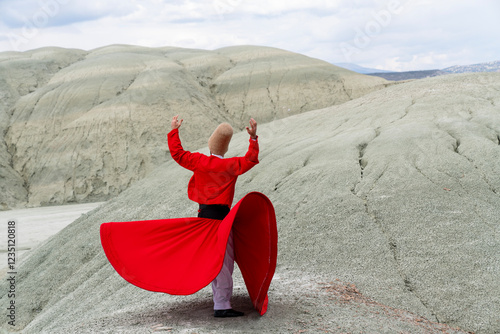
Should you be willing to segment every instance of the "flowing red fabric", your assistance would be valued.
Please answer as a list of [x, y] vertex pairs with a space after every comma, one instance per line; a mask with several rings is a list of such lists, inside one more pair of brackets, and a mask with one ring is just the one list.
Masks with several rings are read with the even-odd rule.
[[267, 293], [275, 270], [277, 257], [277, 229], [274, 209], [269, 199], [261, 193], [253, 192], [248, 194], [234, 206], [224, 220], [218, 220], [196, 217], [126, 222], [115, 222], [103, 223], [100, 228], [101, 243], [108, 260], [117, 272], [128, 282], [146, 290], [177, 295], [186, 295], [195, 293], [212, 282], [222, 268], [229, 232], [233, 230], [235, 260], [241, 272], [254, 307], [262, 315], [267, 311], [268, 299]]

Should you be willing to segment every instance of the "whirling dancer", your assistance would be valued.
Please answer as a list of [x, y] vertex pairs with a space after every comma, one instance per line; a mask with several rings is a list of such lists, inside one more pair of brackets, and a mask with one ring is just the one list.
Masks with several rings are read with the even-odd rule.
[[[178, 115], [173, 117], [171, 124], [172, 129], [168, 136], [168, 143], [171, 156], [181, 166], [194, 172], [188, 186], [188, 197], [199, 204], [198, 217], [223, 220], [229, 212], [234, 197], [235, 185], [238, 176], [248, 171], [258, 163], [259, 147], [257, 133], [257, 122], [252, 118], [246, 128], [250, 138], [250, 144], [245, 157], [235, 157], [224, 160], [233, 132], [231, 125], [227, 123], [220, 124], [209, 139], [208, 144], [210, 156], [199, 153], [193, 153], [183, 150], [179, 136], [179, 129], [183, 121], [178, 119]], [[212, 283], [215, 317], [233, 317], [242, 316], [244, 313], [232, 310], [230, 300], [232, 295], [233, 285], [232, 275], [234, 266], [233, 234], [231, 230], [228, 240], [222, 269]]]
[[148, 291], [161, 292], [176, 295], [192, 294], [212, 283], [215, 317], [236, 317], [244, 314], [231, 308], [232, 276], [235, 261], [238, 265], [254, 308], [262, 315], [266, 313], [268, 306], [268, 291], [275, 271], [277, 258], [277, 229], [275, 212], [271, 201], [264, 195], [258, 192], [250, 192], [231, 208], [237, 177], [258, 164], [259, 145], [256, 133], [257, 123], [252, 118], [247, 131], [250, 136], [248, 150], [244, 157], [224, 158], [232, 135], [232, 127], [226, 123], [219, 125], [209, 140], [210, 156], [199, 153], [192, 153], [184, 150], [179, 137], [179, 128], [183, 122], [176, 115], [171, 122], [171, 130], [168, 135], [168, 144], [173, 159], [193, 173], [188, 185], [188, 197], [199, 204], [198, 217], [192, 217], [104, 223], [100, 226], [101, 243], [106, 256], [113, 267], [126, 281]]

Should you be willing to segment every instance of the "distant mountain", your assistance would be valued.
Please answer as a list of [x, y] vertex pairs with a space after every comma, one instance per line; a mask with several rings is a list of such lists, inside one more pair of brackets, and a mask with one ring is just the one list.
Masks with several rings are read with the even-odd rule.
[[336, 65], [359, 73], [383, 78], [387, 80], [396, 81], [419, 79], [455, 73], [489, 72], [500, 72], [500, 61], [493, 61], [469, 65], [459, 65], [441, 69], [418, 71], [394, 72], [383, 70], [366, 68], [352, 63], [337, 63]]
[[482, 72], [500, 72], [500, 61], [494, 61], [490, 62], [476, 64], [460, 66], [454, 66], [443, 69], [442, 71], [449, 73], [459, 73]]
[[420, 79], [429, 77], [433, 77], [443, 75], [450, 74], [449, 72], [445, 72], [441, 70], [426, 70], [424, 71], [417, 71], [397, 72], [375, 73], [367, 73], [367, 75], [380, 77], [388, 80], [395, 81], [399, 81], [415, 79]]
[[361, 74], [376, 73], [388, 73], [392, 71], [381, 70], [372, 68], [363, 67], [356, 64], [350, 63], [337, 63], [333, 65], [335, 65]]

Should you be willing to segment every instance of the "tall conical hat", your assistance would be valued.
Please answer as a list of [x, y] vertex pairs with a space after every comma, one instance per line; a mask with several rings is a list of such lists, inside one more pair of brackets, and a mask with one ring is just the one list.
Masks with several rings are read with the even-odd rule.
[[226, 123], [221, 123], [215, 130], [211, 136], [208, 141], [208, 146], [211, 153], [223, 156], [228, 150], [229, 143], [231, 139], [233, 134], [233, 130], [230, 124]]

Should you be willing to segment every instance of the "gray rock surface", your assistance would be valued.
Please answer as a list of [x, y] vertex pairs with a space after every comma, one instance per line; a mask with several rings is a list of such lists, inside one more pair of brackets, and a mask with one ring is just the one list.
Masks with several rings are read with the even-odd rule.
[[0, 210], [18, 207], [27, 201], [28, 179], [24, 178], [19, 169], [13, 168], [13, 162], [4, 138], [5, 134], [9, 128], [10, 119], [14, 105], [20, 98], [28, 95], [46, 84], [56, 72], [81, 58], [84, 51], [56, 48], [42, 48], [37, 50], [22, 52], [0, 52], [0, 181]]
[[[28, 255], [19, 269], [19, 306], [18, 323], [25, 333], [109, 332], [144, 333], [160, 330], [175, 333], [207, 332], [246, 333], [306, 332], [451, 333], [469, 331], [494, 334], [500, 331], [500, 140], [500, 73], [445, 76], [395, 85], [340, 105], [292, 116], [259, 125], [260, 164], [238, 179], [235, 201], [250, 191], [262, 191], [274, 203], [278, 219], [279, 241], [278, 269], [271, 286], [269, 312], [261, 318], [251, 309], [241, 277], [236, 275], [234, 306], [246, 312], [247, 316], [233, 321], [219, 322], [212, 319], [209, 287], [189, 297], [170, 296], [143, 291], [122, 280], [107, 262], [99, 243], [99, 225], [104, 222], [195, 216], [197, 207], [187, 199], [186, 187], [191, 173], [170, 160], [119, 195], [73, 223]], [[243, 154], [247, 147], [248, 134], [241, 132], [234, 135], [228, 156]], [[180, 138], [187, 144], [194, 140], [187, 130], [190, 119], [185, 118]], [[7, 289], [2, 279], [1, 292]]]
[[121, 45], [114, 45], [90, 51], [55, 49], [43, 49], [20, 54], [0, 53], [1, 69], [8, 81], [0, 85], [0, 94], [11, 95], [0, 113], [3, 119], [5, 139], [0, 148], [1, 175], [10, 180], [3, 193], [6, 199], [1, 200], [4, 210], [26, 200], [29, 206], [105, 200], [118, 194], [166, 160], [168, 156], [165, 134], [172, 114], [182, 113], [187, 120], [185, 131], [192, 139], [187, 148], [194, 149], [206, 143], [206, 138], [216, 124], [228, 120], [238, 129], [243, 129], [250, 115], [264, 122], [344, 102], [374, 90], [383, 88], [389, 83], [383, 79], [368, 77], [345, 70], [322, 61], [279, 49], [247, 46], [210, 51], [174, 48], [151, 48]]

